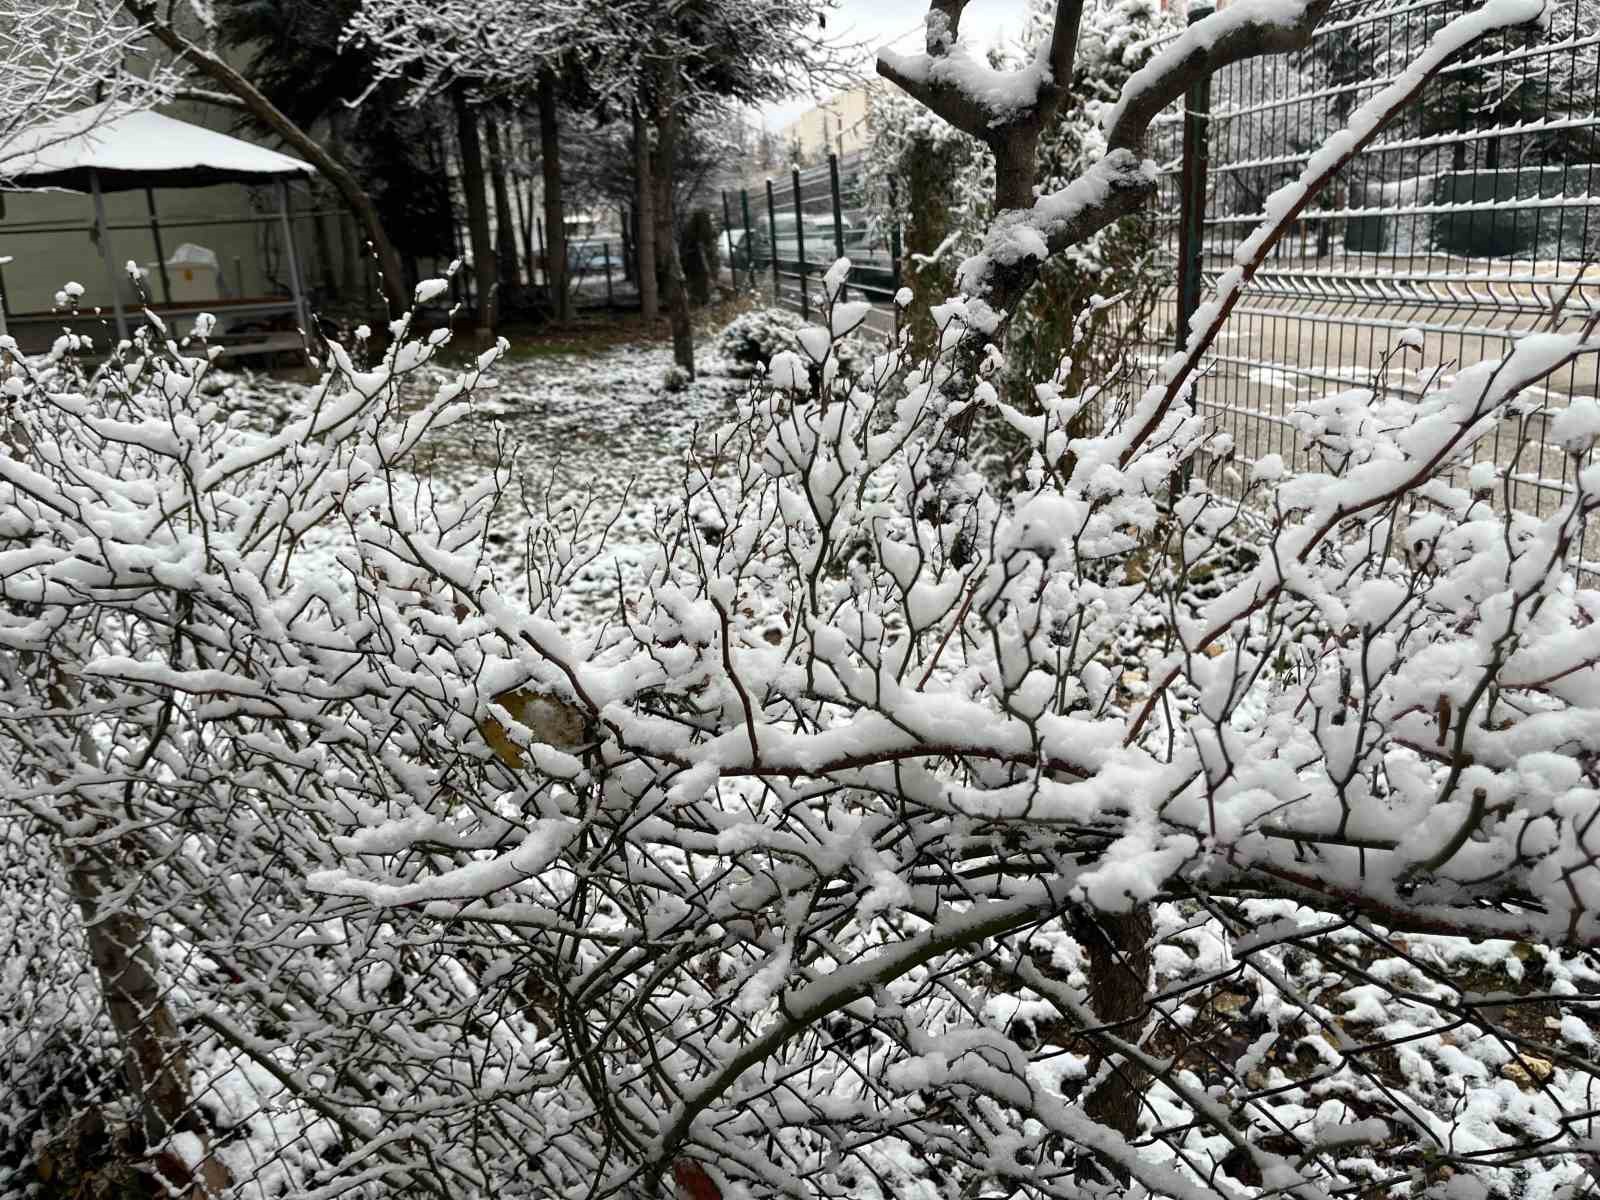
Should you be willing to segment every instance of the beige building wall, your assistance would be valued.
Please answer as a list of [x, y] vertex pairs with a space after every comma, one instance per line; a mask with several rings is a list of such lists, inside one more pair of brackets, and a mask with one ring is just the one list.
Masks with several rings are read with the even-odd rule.
[[774, 135], [781, 153], [788, 154], [797, 143], [803, 159], [808, 164], [825, 158], [830, 151], [842, 156], [864, 148], [870, 136], [867, 119], [873, 95], [883, 84], [873, 81], [830, 97], [780, 129]]

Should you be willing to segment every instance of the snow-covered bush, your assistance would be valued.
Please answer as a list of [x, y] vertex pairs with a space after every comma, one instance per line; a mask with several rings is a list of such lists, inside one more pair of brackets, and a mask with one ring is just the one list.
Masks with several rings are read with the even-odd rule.
[[662, 390], [671, 393], [683, 392], [694, 380], [689, 372], [680, 366], [675, 364], [666, 370], [662, 379]]
[[[795, 352], [798, 348], [797, 336], [808, 323], [790, 309], [767, 307], [742, 313], [727, 324], [718, 334], [715, 345], [717, 354], [729, 363], [731, 372], [736, 375], [754, 375], [766, 370], [779, 352]], [[867, 353], [852, 338], [839, 341], [831, 351], [838, 370], [851, 378], [859, 378], [869, 362]]]
[[795, 348], [794, 334], [806, 325], [799, 315], [786, 309], [767, 307], [740, 313], [717, 334], [715, 345], [717, 355], [733, 365], [735, 371], [750, 375], [766, 368], [776, 353]]
[[[0, 1185], [27, 1195], [39, 1184], [102, 1191], [155, 1175], [184, 1195], [300, 1191], [360, 1138], [257, 1041], [275, 1035], [318, 1047], [294, 1072], [333, 1049], [372, 967], [328, 943], [283, 979], [282, 937], [304, 909], [303, 878], [331, 825], [294, 808], [292, 778], [319, 737], [363, 736], [350, 701], [371, 690], [363, 671], [335, 683], [320, 653], [340, 646], [364, 658], [398, 633], [370, 603], [394, 585], [407, 595], [402, 623], [453, 612], [442, 583], [406, 573], [376, 545], [482, 542], [486, 504], [504, 482], [503, 472], [451, 503], [437, 502], [400, 465], [424, 437], [462, 414], [462, 398], [505, 343], [426, 397], [412, 385], [449, 339], [448, 330], [411, 339], [409, 315], [392, 323], [393, 346], [376, 365], [359, 370], [339, 345], [307, 408], [275, 431], [253, 428], [254, 414], [226, 410], [226, 391], [213, 387], [208, 315], [182, 340], [153, 316], [101, 366], [84, 336], [63, 335], [49, 355], [31, 361], [0, 336], [0, 696], [12, 731], [0, 756], [0, 859], [8, 879], [0, 903], [18, 921], [0, 997], [0, 1040], [39, 1102], [20, 1114], [0, 1097], [0, 1117], [39, 1123], [23, 1146], [1, 1142]], [[332, 686], [345, 736], [313, 717], [322, 686]], [[420, 668], [409, 649], [379, 670]], [[50, 1066], [66, 1055], [83, 1078]], [[10, 901], [34, 896], [24, 918]]]
[[[1289, 39], [1319, 8], [1237, 0], [1134, 78], [1087, 178], [1004, 220], [969, 261], [927, 351], [902, 334], [854, 379], [835, 360], [865, 308], [838, 298], [848, 263], [828, 272], [823, 311], [684, 460], [681, 492], [656, 506], [649, 544], [624, 548], [649, 574], [602, 623], [562, 624], [562, 597], [606, 568], [607, 515], [560, 503], [530, 517], [525, 598], [495, 572], [484, 541], [515, 464], [448, 492], [409, 472], [423, 439], [462, 415], [495, 350], [437, 389], [420, 375], [448, 333], [417, 341], [402, 318], [380, 363], [361, 369], [339, 347], [300, 415], [273, 433], [235, 424], [205, 392], [209, 355], [149, 329], [91, 376], [66, 338], [45, 365], [7, 354], [0, 452], [0, 794], [10, 859], [80, 913], [77, 984], [97, 971], [96, 1038], [121, 1051], [125, 1093], [107, 1100], [145, 1164], [185, 1195], [696, 1196], [1322, 1197], [1379, 1193], [1452, 1200], [1581, 1194], [1589, 1173], [1600, 852], [1600, 595], [1572, 567], [1600, 488], [1600, 404], [1578, 396], [1546, 415], [1550, 373], [1600, 351], [1600, 315], [1579, 315], [1404, 402], [1373, 384], [1310, 404], [1301, 428], [1320, 470], [1265, 460], [1224, 489], [1186, 463], [1227, 471], [1225, 446], [1182, 401], [1233, 306], [1302, 203], [1407, 97], [1415, 78], [1378, 90], [1284, 192], [1175, 353], [1142, 388], [1041, 380], [1026, 411], [998, 392], [1000, 313], [1059, 241], [1151, 194], [1153, 179], [1126, 140], [1187, 74]], [[1508, 434], [1572, 455], [1571, 488], [1551, 512], [1517, 512], [1508, 475], [1482, 463], [1451, 484], [1478, 442]], [[1021, 489], [996, 487], [963, 453], [967, 414], [981, 407], [1028, 444]], [[1419, 56], [1419, 79], [1491, 29], [1533, 20], [1533, 0], [1491, 0]], [[39, 981], [9, 971], [0, 1020], [26, 1030]], [[74, 1012], [64, 985], [39, 1012]]]

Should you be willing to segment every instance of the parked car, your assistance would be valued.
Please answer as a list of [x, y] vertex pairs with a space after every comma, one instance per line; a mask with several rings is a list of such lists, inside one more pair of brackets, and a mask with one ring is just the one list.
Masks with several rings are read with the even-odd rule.
[[623, 271], [622, 247], [620, 234], [615, 237], [588, 237], [570, 240], [567, 244], [567, 260], [569, 273], [573, 276], [604, 274], [608, 267], [613, 275], [621, 275]]

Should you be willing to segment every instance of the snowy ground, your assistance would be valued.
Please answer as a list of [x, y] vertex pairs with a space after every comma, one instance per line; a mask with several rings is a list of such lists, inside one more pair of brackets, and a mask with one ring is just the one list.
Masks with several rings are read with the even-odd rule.
[[680, 391], [669, 391], [661, 384], [673, 361], [667, 347], [636, 345], [589, 357], [563, 355], [504, 360], [474, 398], [473, 415], [430, 440], [418, 468], [433, 478], [458, 485], [473, 482], [496, 463], [494, 426], [504, 430], [504, 445], [514, 454], [515, 482], [500, 510], [499, 526], [491, 535], [504, 590], [518, 595], [527, 515], [588, 502], [595, 517], [617, 516], [607, 539], [608, 550], [583, 574], [562, 616], [593, 620], [616, 605], [619, 577], [625, 593], [636, 586], [654, 510], [678, 497], [683, 460], [697, 432], [732, 418], [736, 399], [748, 385], [702, 353], [701, 378]]
[[[591, 526], [614, 514], [605, 552], [581, 576], [560, 609], [564, 622], [598, 621], [616, 606], [620, 581], [624, 600], [640, 581], [639, 568], [648, 553], [652, 512], [678, 497], [683, 460], [697, 432], [732, 418], [736, 399], [749, 384], [702, 350], [699, 379], [678, 392], [662, 386], [673, 359], [667, 345], [626, 345], [595, 354], [512, 353], [495, 365], [473, 394], [470, 416], [429, 437], [415, 463], [419, 476], [451, 492], [479, 481], [510, 453], [515, 474], [490, 537], [497, 583], [508, 596], [524, 595], [525, 534], [531, 514], [589, 503]], [[276, 426], [303, 410], [309, 388], [244, 375], [226, 377], [227, 393], [236, 406], [254, 411], [260, 424]], [[420, 381], [428, 387], [455, 374], [441, 369]]]

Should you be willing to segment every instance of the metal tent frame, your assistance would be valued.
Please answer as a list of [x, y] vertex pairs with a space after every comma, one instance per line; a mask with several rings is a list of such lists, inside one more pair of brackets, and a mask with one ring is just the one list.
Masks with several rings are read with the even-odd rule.
[[[145, 190], [164, 282], [166, 257], [161, 247], [154, 189], [163, 187], [188, 188], [230, 183], [258, 184], [276, 180], [294, 316], [303, 331], [308, 325], [304, 288], [290, 218], [290, 179], [315, 177], [315, 169], [299, 159], [187, 122], [151, 111], [113, 113], [108, 105], [96, 105], [23, 131], [11, 144], [25, 143], [23, 152], [7, 157], [4, 174], [7, 188], [21, 191], [70, 190], [93, 197], [95, 236], [111, 290], [112, 306], [119, 340], [129, 337], [127, 314], [121, 297], [120, 274], [106, 216], [104, 194], [113, 191]], [[4, 317], [0, 315], [0, 332], [4, 332]]]

